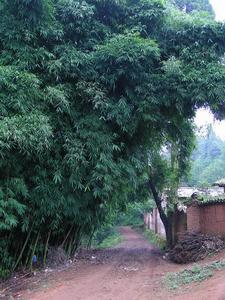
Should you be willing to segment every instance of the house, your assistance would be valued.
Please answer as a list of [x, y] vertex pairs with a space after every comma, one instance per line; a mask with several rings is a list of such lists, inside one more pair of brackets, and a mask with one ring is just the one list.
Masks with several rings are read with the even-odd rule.
[[225, 178], [221, 179], [215, 182], [213, 185], [214, 186], [222, 187], [224, 190], [224, 194], [225, 192]]
[[[225, 235], [225, 195], [224, 191], [225, 185], [225, 178], [223, 181], [216, 182], [212, 188], [207, 188], [203, 189], [188, 187], [182, 187], [178, 189], [178, 199], [175, 211], [172, 216], [172, 223], [173, 239], [174, 241], [178, 240], [183, 233], [187, 231], [198, 232], [210, 234], [214, 234]], [[150, 213], [145, 214], [144, 218], [145, 226], [161, 236], [165, 237], [165, 230], [157, 208], [156, 208]], [[166, 207], [166, 200], [163, 200], [163, 206]]]

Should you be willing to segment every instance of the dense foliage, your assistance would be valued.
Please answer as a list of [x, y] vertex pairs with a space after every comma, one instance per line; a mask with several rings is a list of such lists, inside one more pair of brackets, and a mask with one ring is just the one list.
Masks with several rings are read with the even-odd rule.
[[196, 108], [209, 105], [219, 118], [224, 116], [224, 88], [225, 70], [219, 60], [224, 51], [225, 27], [211, 18], [190, 16], [161, 0], [56, 0], [1, 0], [0, 5], [0, 191], [0, 259], [5, 268], [14, 269], [21, 264], [31, 264], [33, 255], [37, 253], [39, 261], [45, 262], [48, 247], [61, 245], [70, 253], [74, 252], [84, 234], [91, 236], [98, 225], [106, 218], [112, 207], [121, 205], [136, 194], [138, 198], [147, 196], [145, 186], [149, 153], [156, 153], [168, 140], [175, 142], [179, 161], [185, 162], [189, 152], [186, 133], [192, 133], [190, 121], [194, 116]]
[[152, 210], [155, 206], [155, 204], [153, 200], [151, 198], [150, 200], [143, 202], [132, 202], [128, 203], [126, 208], [125, 210], [120, 212], [117, 217], [116, 220], [116, 224], [121, 226], [125, 226], [132, 225], [130, 226], [137, 225], [143, 225], [144, 219], [144, 214], [152, 211]]

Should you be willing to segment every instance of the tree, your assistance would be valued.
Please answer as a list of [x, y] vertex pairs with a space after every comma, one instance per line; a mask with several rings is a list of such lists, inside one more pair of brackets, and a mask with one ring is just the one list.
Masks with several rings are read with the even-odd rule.
[[224, 115], [224, 87], [225, 71], [220, 59], [224, 51], [224, 26], [204, 17], [198, 19], [193, 16], [185, 15], [174, 7], [168, 7], [160, 0], [117, 1], [93, 0], [82, 1], [76, 0], [37, 0], [9, 1], [3, 0], [0, 6], [0, 88], [0, 143], [1, 147], [0, 176], [1, 184], [0, 203], [1, 259], [7, 268], [17, 267], [21, 262], [29, 264], [34, 252], [45, 262], [48, 245], [55, 246], [62, 245], [68, 253], [73, 253], [85, 234], [90, 236], [105, 218], [111, 207], [120, 206], [143, 184], [150, 154], [158, 153], [166, 142], [174, 142], [185, 163], [188, 156], [185, 151], [189, 147], [183, 146], [184, 133], [197, 108], [203, 106], [210, 106], [214, 112]]
[[[194, 133], [192, 124], [188, 121], [184, 121], [184, 124], [180, 123], [180, 131], [171, 130], [171, 135], [167, 135], [164, 142], [159, 143], [164, 146], [161, 151], [157, 148], [149, 153], [148, 163], [149, 165], [148, 175], [149, 173], [148, 185], [156, 204], [161, 219], [164, 225], [166, 234], [167, 246], [172, 247], [174, 243], [172, 231], [172, 215], [178, 202], [177, 191], [182, 178], [188, 173], [190, 166], [190, 158], [194, 145]], [[165, 195], [166, 192], [167, 202], [166, 207], [162, 206]]]

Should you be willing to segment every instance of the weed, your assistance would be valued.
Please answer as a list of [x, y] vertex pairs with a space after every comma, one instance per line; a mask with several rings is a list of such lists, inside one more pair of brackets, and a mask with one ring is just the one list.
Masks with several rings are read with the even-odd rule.
[[10, 270], [6, 269], [0, 267], [0, 277], [1, 279], [5, 279], [9, 278], [11, 274]]
[[146, 238], [150, 243], [155, 245], [157, 246], [161, 249], [165, 249], [166, 245], [166, 240], [159, 235], [155, 233], [151, 230], [144, 229], [143, 232], [143, 233]]
[[182, 270], [182, 271], [174, 273], [168, 273], [166, 276], [165, 280], [166, 284], [169, 289], [176, 289], [183, 285], [189, 284], [193, 282], [200, 282], [206, 280], [211, 277], [213, 276], [215, 271], [224, 269], [225, 267], [225, 260], [218, 260], [220, 261], [215, 261], [211, 263], [204, 266], [198, 265], [200, 264], [196, 264], [191, 268]]
[[118, 233], [114, 233], [114, 234], [109, 236], [100, 243], [97, 247], [98, 248], [109, 248], [115, 246], [121, 242], [122, 238], [120, 234]]

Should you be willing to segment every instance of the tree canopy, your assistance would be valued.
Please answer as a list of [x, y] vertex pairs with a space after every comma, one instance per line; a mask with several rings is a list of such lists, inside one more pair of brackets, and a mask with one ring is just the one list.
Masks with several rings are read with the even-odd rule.
[[144, 190], [149, 153], [157, 153], [165, 143], [175, 142], [181, 169], [189, 154], [188, 139], [192, 132], [192, 120], [198, 107], [209, 106], [221, 119], [224, 115], [224, 92], [225, 69], [221, 62], [224, 51], [225, 26], [206, 16], [198, 17], [184, 13], [163, 0], [56, 0], [2, 0], [0, 6], [0, 181], [0, 229], [1, 233], [0, 258], [8, 269], [17, 267], [21, 262], [29, 264], [34, 253], [45, 261], [48, 245], [63, 245], [68, 252], [74, 252], [84, 234], [91, 235], [93, 231], [106, 217], [111, 205], [121, 205], [133, 194], [139, 195], [138, 190]]

